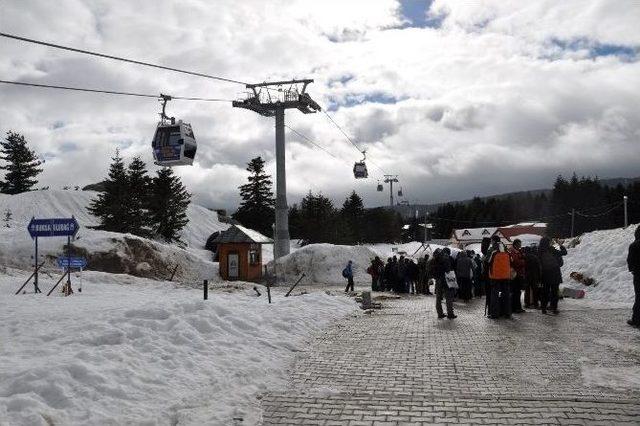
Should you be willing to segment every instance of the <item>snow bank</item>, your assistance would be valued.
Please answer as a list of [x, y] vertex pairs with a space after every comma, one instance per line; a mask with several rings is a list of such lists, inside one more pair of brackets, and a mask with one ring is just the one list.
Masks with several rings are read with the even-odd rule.
[[[572, 288], [583, 289], [586, 293], [585, 300], [592, 300], [601, 303], [632, 303], [634, 299], [633, 277], [628, 270], [626, 261], [629, 245], [634, 239], [635, 226], [631, 226], [626, 229], [616, 229], [586, 233], [580, 237], [580, 243], [573, 248], [568, 248], [568, 254], [564, 259], [564, 265], [562, 269], [564, 284]], [[597, 286], [585, 286], [576, 282], [569, 277], [570, 273], [575, 271], [597, 280]]]
[[[429, 244], [429, 247], [425, 249], [426, 246], [422, 247], [422, 242], [413, 242], [398, 244], [380, 244], [364, 245], [372, 249], [379, 257], [385, 261], [390, 257], [399, 256], [399, 253], [406, 253], [405, 257], [413, 257], [416, 259], [427, 254], [431, 256], [434, 251], [439, 248], [441, 249], [445, 247], [445, 246], [434, 244]], [[460, 250], [453, 248], [449, 247], [454, 253]]]
[[328, 244], [309, 244], [277, 260], [276, 265], [278, 278], [284, 273], [287, 282], [294, 282], [302, 273], [306, 274], [305, 282], [325, 284], [343, 284], [347, 281], [342, 276], [342, 271], [349, 260], [353, 260], [354, 281], [360, 283], [370, 282], [370, 276], [365, 272], [371, 261], [377, 254], [367, 246], [348, 246]]
[[[27, 233], [27, 225], [31, 218], [67, 217], [74, 216], [81, 225], [81, 232], [86, 231], [87, 227], [99, 225], [97, 219], [87, 212], [87, 208], [95, 197], [100, 193], [93, 191], [47, 190], [48, 191], [33, 191], [15, 195], [0, 194], [0, 226], [5, 227], [4, 216], [6, 211], [10, 210], [12, 214], [11, 228], [20, 229]], [[228, 229], [229, 225], [220, 222], [216, 213], [196, 204], [191, 203], [187, 211], [189, 222], [182, 232], [181, 237], [188, 246], [198, 249], [203, 249], [209, 235], [214, 232]]]
[[[28, 192], [16, 195], [0, 194], [0, 261], [3, 265], [26, 270], [32, 268], [34, 245], [27, 231], [27, 225], [33, 216], [40, 218], [73, 216], [79, 221], [81, 228], [72, 246], [78, 249], [76, 254], [86, 256], [89, 261], [89, 269], [117, 273], [126, 273], [149, 278], [168, 279], [176, 264], [180, 265], [175, 279], [189, 281], [198, 281], [205, 278], [216, 279], [218, 268], [210, 253], [203, 248], [210, 233], [227, 229], [229, 225], [219, 222], [216, 213], [192, 203], [187, 212], [189, 222], [180, 235], [187, 244], [186, 249], [130, 235], [95, 230], [88, 227], [97, 225], [97, 219], [88, 213], [87, 206], [99, 193], [91, 191], [52, 191]], [[55, 258], [65, 253], [66, 238], [40, 238], [39, 243], [40, 262], [45, 261], [45, 269], [56, 269]], [[7, 227], [3, 219], [7, 210], [11, 211], [12, 217]]]
[[83, 292], [68, 297], [27, 294], [13, 297], [13, 291], [25, 278], [24, 273], [9, 272], [0, 275], [0, 361], [0, 425], [169, 424], [234, 424], [233, 418], [243, 418], [243, 424], [254, 424], [260, 421], [256, 396], [260, 393], [279, 389], [287, 383], [287, 368], [295, 353], [303, 348], [305, 338], [331, 321], [352, 311], [356, 306], [350, 299], [318, 293], [288, 298], [276, 295], [272, 305], [267, 305], [265, 297], [254, 297], [249, 290], [233, 294], [212, 293], [208, 301], [201, 301], [201, 290], [175, 287], [170, 283], [158, 283], [126, 275], [113, 275], [94, 272], [84, 273]]
[[[369, 284], [371, 279], [366, 270], [375, 256], [379, 256], [385, 263], [388, 257], [398, 256], [402, 253], [406, 253], [405, 257], [411, 257], [415, 253], [414, 259], [422, 257], [425, 253], [431, 255], [436, 248], [444, 248], [444, 246], [432, 244], [426, 251], [422, 249], [420, 241], [400, 244], [376, 244], [352, 246], [325, 244], [312, 244], [299, 248], [293, 244], [291, 253], [277, 261], [277, 272], [279, 280], [283, 271], [287, 282], [294, 282], [302, 273], [307, 274], [303, 282], [325, 284], [345, 284], [346, 280], [342, 276], [342, 271], [350, 259], [354, 262], [354, 282], [362, 284]], [[451, 248], [453, 254], [458, 253], [459, 249]], [[273, 268], [273, 263], [269, 263], [269, 268]]]

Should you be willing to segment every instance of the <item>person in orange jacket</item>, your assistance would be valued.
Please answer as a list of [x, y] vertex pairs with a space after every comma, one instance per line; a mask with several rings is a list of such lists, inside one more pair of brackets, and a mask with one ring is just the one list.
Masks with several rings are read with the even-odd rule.
[[501, 317], [510, 318], [512, 313], [510, 288], [511, 276], [510, 272], [511, 266], [510, 256], [504, 245], [501, 242], [499, 235], [493, 235], [491, 239], [492, 244], [487, 253], [488, 261], [489, 278], [491, 281], [491, 295], [488, 300], [489, 318], [496, 319]]

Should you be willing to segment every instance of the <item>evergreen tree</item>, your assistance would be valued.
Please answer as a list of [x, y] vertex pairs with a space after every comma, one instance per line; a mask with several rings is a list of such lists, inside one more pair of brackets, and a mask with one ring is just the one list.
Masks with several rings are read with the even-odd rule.
[[297, 204], [293, 204], [289, 209], [288, 216], [288, 220], [290, 236], [291, 238], [296, 239], [303, 238], [301, 232], [301, 222], [300, 211]]
[[148, 236], [151, 231], [148, 209], [150, 187], [152, 180], [147, 174], [146, 165], [139, 157], [134, 157], [127, 169], [127, 185], [129, 197], [127, 204], [128, 209], [126, 220], [131, 233], [142, 236]]
[[391, 209], [380, 207], [366, 210], [363, 219], [363, 242], [370, 243], [392, 243], [400, 241], [402, 225], [402, 217]]
[[0, 169], [6, 170], [5, 177], [5, 182], [0, 184], [0, 190], [5, 193], [10, 194], [17, 194], [28, 191], [37, 183], [36, 176], [43, 171], [39, 166], [43, 163], [37, 157], [35, 152], [27, 147], [27, 142], [23, 135], [9, 131], [5, 140], [0, 141], [0, 160], [4, 160], [7, 164], [0, 166]]
[[233, 217], [245, 226], [268, 236], [272, 235], [272, 226], [275, 217], [274, 206], [274, 200], [272, 190], [272, 182], [270, 176], [266, 175], [264, 171], [264, 160], [260, 157], [255, 157], [248, 164], [247, 170], [250, 174], [248, 178], [248, 183], [239, 187], [242, 200], [240, 206]]
[[96, 228], [109, 231], [124, 233], [132, 231], [128, 221], [130, 217], [129, 212], [130, 199], [129, 188], [129, 181], [123, 160], [120, 156], [119, 151], [117, 151], [109, 168], [108, 178], [104, 182], [104, 191], [99, 193], [98, 197], [91, 202], [88, 211], [99, 219], [100, 225]]
[[340, 225], [341, 231], [340, 233], [342, 242], [346, 244], [352, 244], [362, 242], [363, 219], [364, 215], [364, 207], [362, 199], [354, 190], [345, 201], [340, 212]]
[[310, 192], [303, 199], [300, 206], [300, 230], [302, 237], [310, 243], [330, 243], [337, 242], [337, 232], [335, 220], [336, 215], [336, 211], [331, 200], [321, 194], [315, 195]]
[[185, 227], [188, 222], [186, 211], [190, 203], [190, 199], [191, 195], [187, 192], [179, 177], [174, 174], [171, 168], [166, 167], [159, 170], [156, 177], [152, 179], [149, 201], [148, 205], [151, 223], [153, 224], [153, 233], [168, 242], [182, 242], [179, 237], [181, 230]]

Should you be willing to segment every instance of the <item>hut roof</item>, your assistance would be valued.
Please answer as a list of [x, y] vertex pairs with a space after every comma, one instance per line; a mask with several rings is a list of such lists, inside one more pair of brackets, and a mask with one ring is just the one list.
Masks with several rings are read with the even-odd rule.
[[228, 229], [220, 233], [213, 243], [259, 243], [263, 244], [272, 243], [273, 241], [269, 238], [256, 231], [244, 227], [240, 225], [233, 225]]

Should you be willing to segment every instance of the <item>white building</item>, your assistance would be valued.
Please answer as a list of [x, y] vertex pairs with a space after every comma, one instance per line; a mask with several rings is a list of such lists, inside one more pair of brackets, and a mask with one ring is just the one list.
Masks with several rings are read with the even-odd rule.
[[450, 239], [452, 244], [458, 247], [465, 247], [470, 244], [480, 243], [483, 238], [489, 238], [496, 232], [498, 228], [494, 227], [485, 227], [481, 228], [474, 228], [456, 229], [452, 231], [452, 234]]

